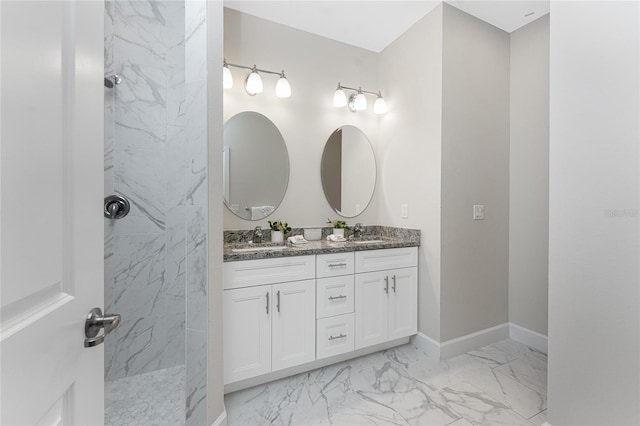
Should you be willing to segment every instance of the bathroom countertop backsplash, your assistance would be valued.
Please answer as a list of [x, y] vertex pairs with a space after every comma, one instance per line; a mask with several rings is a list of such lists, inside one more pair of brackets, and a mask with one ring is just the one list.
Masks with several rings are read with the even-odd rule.
[[[286, 242], [286, 237], [303, 235], [304, 228], [293, 228], [291, 232], [286, 235], [284, 244], [271, 243], [270, 228], [262, 229], [262, 244], [251, 244], [254, 230], [224, 230], [224, 262], [250, 260], [281, 257], [369, 250], [420, 246], [420, 230], [374, 225], [362, 226], [363, 232], [360, 238], [354, 239], [352, 230], [345, 230], [346, 242], [327, 242], [326, 237], [334, 232], [332, 227], [323, 227], [321, 240], [299, 245], [293, 245]], [[247, 251], [237, 252], [233, 249], [245, 249], [253, 247], [269, 247], [274, 246], [274, 250]], [[383, 240], [375, 243], [357, 243], [368, 240]]]

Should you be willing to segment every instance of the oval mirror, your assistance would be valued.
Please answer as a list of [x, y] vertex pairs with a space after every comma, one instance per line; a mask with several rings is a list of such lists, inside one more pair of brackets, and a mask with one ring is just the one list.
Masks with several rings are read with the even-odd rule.
[[321, 177], [323, 189], [328, 202], [337, 213], [344, 217], [355, 217], [367, 208], [374, 192], [376, 180], [376, 165], [374, 153], [368, 138], [361, 130], [354, 126], [346, 125], [335, 130], [327, 141], [323, 153], [321, 164]]
[[256, 112], [242, 112], [230, 118], [224, 126], [223, 135], [223, 192], [225, 205], [240, 218], [248, 220], [261, 220], [270, 215], [282, 201], [288, 185], [289, 175], [289, 157], [283, 137], [275, 125], [265, 116]]

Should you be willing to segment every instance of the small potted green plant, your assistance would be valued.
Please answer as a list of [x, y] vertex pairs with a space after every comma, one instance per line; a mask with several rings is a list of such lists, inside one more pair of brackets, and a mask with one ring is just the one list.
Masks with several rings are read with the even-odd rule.
[[350, 230], [351, 228], [345, 221], [341, 220], [336, 220], [332, 221], [328, 219], [327, 223], [332, 224], [333, 228], [333, 234], [339, 236], [344, 237], [344, 230]]
[[287, 222], [280, 220], [274, 221], [268, 221], [271, 231], [271, 241], [274, 243], [282, 243], [284, 240], [284, 234], [285, 234], [291, 231], [291, 227], [289, 226]]

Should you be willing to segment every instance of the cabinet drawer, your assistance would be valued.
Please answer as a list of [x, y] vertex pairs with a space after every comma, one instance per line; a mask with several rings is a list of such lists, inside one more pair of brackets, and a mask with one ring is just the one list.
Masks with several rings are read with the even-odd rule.
[[417, 247], [408, 247], [404, 248], [384, 249], [380, 250], [360, 251], [355, 253], [355, 273], [369, 272], [392, 269], [411, 267], [417, 266]]
[[354, 309], [354, 275], [347, 275], [345, 276], [317, 279], [317, 286], [316, 305], [317, 318], [324, 318], [343, 314], [352, 313]]
[[223, 263], [223, 279], [224, 289], [229, 289], [302, 280], [315, 279], [315, 255], [297, 256], [267, 259], [262, 259]]
[[317, 270], [317, 277], [320, 278], [329, 277], [352, 274], [354, 273], [354, 252], [349, 252], [347, 253], [339, 253], [318, 255], [316, 260]]
[[354, 344], [354, 314], [347, 314], [339, 316], [317, 320], [317, 342], [316, 346], [317, 354], [316, 358], [320, 359], [344, 353], [353, 351], [355, 347]]

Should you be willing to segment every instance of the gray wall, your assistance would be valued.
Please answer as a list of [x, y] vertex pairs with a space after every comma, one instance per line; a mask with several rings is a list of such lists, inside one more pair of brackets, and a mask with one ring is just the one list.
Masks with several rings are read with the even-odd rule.
[[[268, 226], [267, 221], [281, 218], [293, 226], [322, 225], [330, 218], [338, 218], [325, 198], [320, 179], [320, 166], [324, 145], [334, 130], [343, 125], [350, 124], [358, 127], [369, 137], [375, 150], [379, 117], [372, 113], [373, 96], [368, 98], [370, 105], [368, 112], [352, 113], [346, 107], [338, 109], [332, 106], [332, 98], [338, 82], [350, 87], [359, 86], [367, 90], [378, 90], [378, 62], [376, 53], [335, 41], [229, 9], [224, 9], [224, 54], [228, 62], [259, 67], [275, 71], [284, 69], [292, 88], [292, 97], [284, 99], [277, 98], [274, 93], [277, 76], [263, 74], [264, 92], [250, 97], [244, 90], [243, 82], [247, 71], [231, 68], [234, 79], [234, 88], [224, 90], [224, 121], [239, 112], [249, 110], [263, 114], [275, 124], [283, 135], [289, 155], [290, 172], [288, 189], [281, 204], [271, 217], [253, 222], [240, 219], [225, 207], [224, 212], [224, 229], [247, 229], [257, 225]], [[363, 213], [349, 222], [377, 223], [376, 207], [377, 199], [375, 194], [372, 203]]]
[[122, 323], [105, 342], [105, 378], [109, 380], [185, 364], [186, 205], [188, 196], [183, 155], [185, 144], [185, 118], [181, 106], [184, 102], [184, 3], [157, 1], [150, 3], [119, 1], [108, 1], [105, 5], [105, 75], [116, 73], [122, 76], [122, 83], [112, 89], [105, 89], [105, 195], [119, 193], [129, 198], [132, 204], [131, 211], [127, 217], [117, 221], [105, 219], [105, 311], [122, 314]]
[[636, 425], [640, 423], [640, 344], [640, 272], [638, 268], [640, 227], [639, 220], [640, 177], [639, 120], [640, 115], [639, 6], [637, 2], [551, 2], [550, 87], [549, 310], [548, 422], [553, 425]]
[[549, 139], [549, 14], [511, 33], [510, 59], [510, 165], [509, 224], [509, 322], [547, 336], [548, 300], [548, 285]]
[[[509, 34], [444, 3], [442, 106], [441, 291], [441, 341], [448, 340], [508, 322], [509, 178]], [[485, 220], [472, 221], [473, 204], [485, 204]]]
[[[440, 339], [440, 246], [441, 136], [442, 101], [442, 6], [438, 6], [379, 54], [380, 85], [384, 95], [388, 97], [389, 112], [381, 118], [378, 154], [378, 182], [376, 190], [381, 198], [378, 210], [379, 223], [394, 226], [417, 228], [423, 232], [419, 252], [419, 331], [436, 340]], [[405, 219], [400, 217], [401, 204], [408, 204], [409, 217]]]

